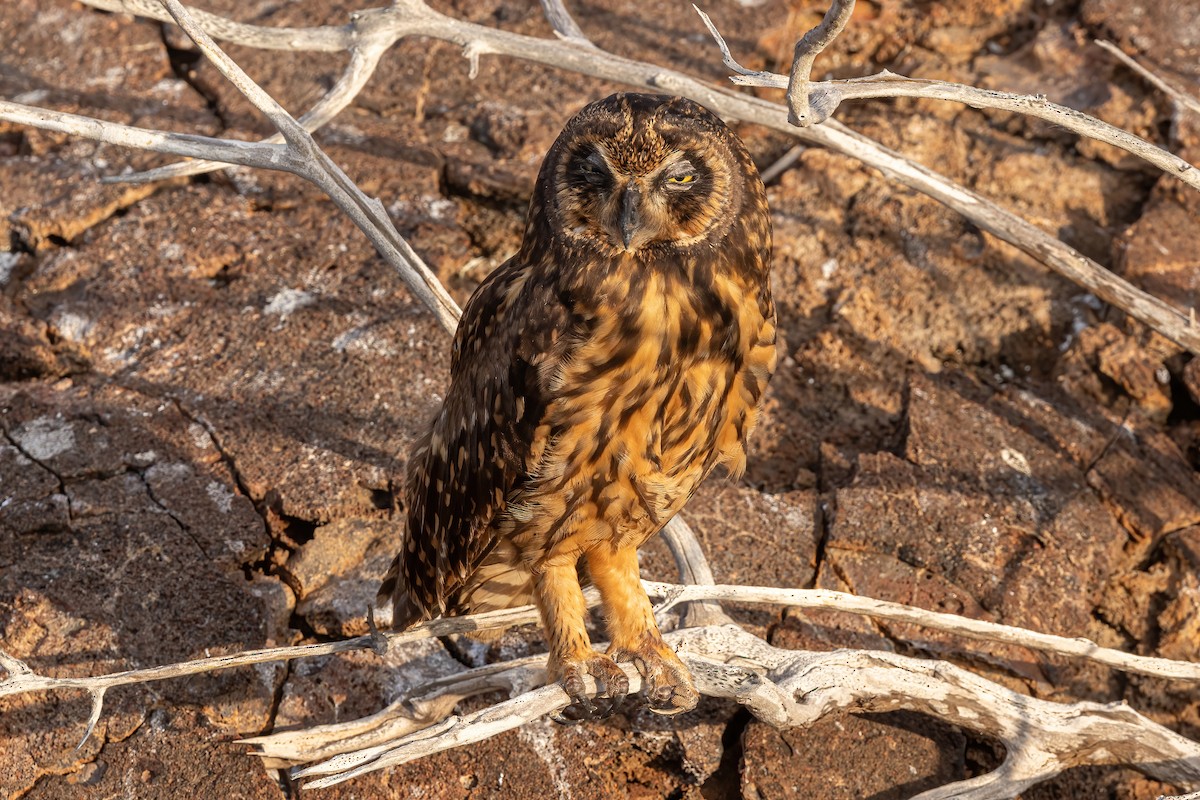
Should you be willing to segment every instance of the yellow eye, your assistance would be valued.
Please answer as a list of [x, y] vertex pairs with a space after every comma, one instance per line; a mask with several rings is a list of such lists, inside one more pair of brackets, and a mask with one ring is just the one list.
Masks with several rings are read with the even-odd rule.
[[694, 182], [696, 178], [695, 173], [689, 173], [687, 174], [669, 176], [667, 180], [671, 183], [678, 184], [686, 184]]

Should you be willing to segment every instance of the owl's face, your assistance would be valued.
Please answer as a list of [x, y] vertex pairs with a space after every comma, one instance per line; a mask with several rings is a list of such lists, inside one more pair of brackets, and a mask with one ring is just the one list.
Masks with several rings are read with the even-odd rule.
[[734, 179], [740, 166], [732, 148], [742, 146], [718, 118], [690, 100], [622, 92], [587, 107], [569, 122], [548, 155], [542, 173], [549, 226], [554, 236], [564, 237], [572, 243], [614, 255], [666, 248], [687, 248], [723, 235], [742, 202], [741, 182]]

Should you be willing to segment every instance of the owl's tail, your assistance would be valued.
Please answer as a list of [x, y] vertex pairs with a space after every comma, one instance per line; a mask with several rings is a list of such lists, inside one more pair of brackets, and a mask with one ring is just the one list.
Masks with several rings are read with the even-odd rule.
[[400, 553], [393, 561], [377, 593], [376, 606], [380, 609], [390, 608], [392, 615], [391, 622], [384, 625], [394, 630], [405, 630], [429, 618], [427, 613], [411, 599], [409, 592], [402, 584], [401, 559], [404, 553]]
[[522, 565], [516, 565], [503, 561], [486, 561], [476, 570], [458, 595], [455, 605], [461, 609], [460, 613], [474, 613], [504, 609], [533, 603], [533, 574]]
[[[465, 583], [449, 586], [446, 601], [446, 615], [451, 616], [504, 609], [528, 604], [533, 601], [533, 575], [525, 564], [520, 561], [512, 545], [495, 547], [471, 574]], [[405, 630], [436, 615], [419, 604], [403, 584], [401, 553], [393, 561], [377, 593], [376, 604], [379, 609], [392, 608], [392, 619], [388, 627], [394, 630]], [[379, 624], [387, 624], [381, 619]]]

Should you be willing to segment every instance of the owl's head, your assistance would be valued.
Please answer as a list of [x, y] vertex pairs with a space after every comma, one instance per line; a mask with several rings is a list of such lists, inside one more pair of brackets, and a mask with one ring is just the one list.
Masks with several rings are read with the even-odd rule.
[[724, 237], [746, 201], [746, 170], [758, 178], [744, 146], [716, 115], [686, 98], [621, 92], [587, 106], [568, 122], [543, 163], [530, 215], [530, 224], [545, 223], [542, 232], [564, 243], [614, 255], [667, 248], [685, 249]]

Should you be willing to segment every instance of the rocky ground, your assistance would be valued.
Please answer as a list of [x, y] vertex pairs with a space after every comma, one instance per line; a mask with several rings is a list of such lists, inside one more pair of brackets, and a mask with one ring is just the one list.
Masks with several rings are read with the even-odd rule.
[[[400, 537], [404, 455], [447, 380], [449, 340], [333, 204], [295, 178], [240, 169], [154, 188], [99, 184], [97, 178], [164, 162], [160, 158], [0, 123], [0, 647], [47, 675], [91, 674], [365, 631], [362, 612]], [[776, 233], [775, 287], [784, 349], [744, 481], [709, 484], [687, 509], [721, 581], [839, 589], [1092, 640], [1133, 651], [1195, 660], [1200, 637], [1200, 362], [938, 205], [838, 155], [811, 148], [769, 188]], [[321, 793], [337, 798], [902, 798], [996, 765], [994, 744], [918, 715], [841, 716], [781, 734], [725, 703], [707, 701], [686, 717], [664, 721], [635, 708], [606, 722], [565, 728], [546, 722]], [[490, 269], [514, 252], [539, 159], [574, 110], [618, 87], [551, 69], [486, 56], [474, 81], [454, 45], [407, 40], [396, 47], [359, 99], [317, 138], [367, 193], [380, 197], [401, 230], [462, 301]], [[428, 677], [466, 668], [479, 652], [436, 639], [394, 664], [363, 653], [114, 690], [95, 734], [79, 749], [88, 703], [73, 693], [0, 701], [0, 796], [26, 798], [281, 797], [286, 790], [233, 740], [247, 735], [363, 715]], [[1168, 102], [1090, 43], [1107, 37], [1200, 94], [1200, 2], [860, 0], [853, 23], [817, 69], [846, 77], [880, 70], [1050, 96], [1200, 160], [1195, 120], [1175, 119]], [[922, 101], [852, 103], [841, 120], [1019, 212], [1107, 266], [1183, 309], [1200, 305], [1200, 197], [1113, 150], [1023, 118]], [[268, 133], [265, 124], [174, 31], [59, 0], [9, 0], [0, 7], [0, 97], [161, 129], [247, 138]], [[833, 614], [746, 611], [742, 619], [778, 646], [868, 646], [954, 659], [1019, 690], [1055, 700], [1123, 700], [1185, 735], [1200, 738], [1200, 706], [1194, 689]], [[568, 2], [600, 47], [722, 80], [725, 72], [688, 3], [664, 0]], [[782, 70], [796, 35], [820, 19], [820, 3], [775, 1], [706, 7], [746, 64]], [[229, 48], [233, 56], [294, 112], [306, 108], [337, 79], [344, 57]], [[1171, 789], [1125, 769], [1077, 770], [1023, 795], [1033, 798], [1152, 798]], [[357, 3], [211, 0], [203, 6], [266, 26], [340, 24]], [[547, 37], [536, 2], [443, 0], [436, 7], [480, 23]], [[745, 125], [738, 130], [763, 168], [792, 146], [785, 137]], [[537, 633], [508, 635], [490, 656], [539, 648]], [[647, 576], [671, 578], [669, 559], [657, 544], [644, 553]]]

